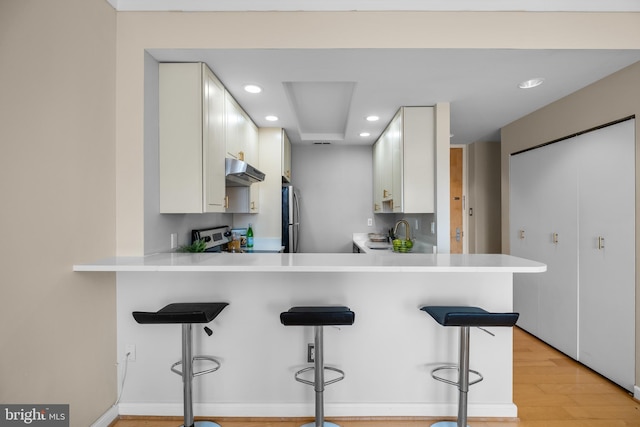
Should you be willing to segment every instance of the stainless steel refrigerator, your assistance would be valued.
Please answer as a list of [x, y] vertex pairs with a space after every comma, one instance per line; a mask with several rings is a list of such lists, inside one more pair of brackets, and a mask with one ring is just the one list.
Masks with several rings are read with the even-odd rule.
[[294, 253], [299, 251], [300, 216], [299, 201], [299, 195], [292, 185], [282, 186], [282, 243], [285, 253]]

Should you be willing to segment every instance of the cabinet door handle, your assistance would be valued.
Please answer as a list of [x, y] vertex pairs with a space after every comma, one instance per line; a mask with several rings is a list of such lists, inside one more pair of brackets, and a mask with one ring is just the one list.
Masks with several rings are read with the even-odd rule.
[[224, 201], [224, 208], [229, 208], [229, 196], [225, 196]]
[[251, 204], [251, 209], [254, 210], [256, 209], [255, 205], [255, 201], [252, 201]]
[[598, 236], [598, 250], [601, 250], [605, 248], [605, 238], [601, 236]]

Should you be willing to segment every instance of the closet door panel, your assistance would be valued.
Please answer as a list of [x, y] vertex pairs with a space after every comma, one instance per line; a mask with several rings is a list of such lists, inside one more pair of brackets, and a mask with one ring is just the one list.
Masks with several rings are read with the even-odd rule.
[[[538, 226], [539, 213], [538, 192], [535, 184], [537, 155], [532, 152], [528, 152], [515, 155], [510, 157], [510, 251], [511, 255], [534, 260], [541, 256], [535, 252], [535, 237]], [[523, 329], [534, 335], [538, 335], [539, 283], [541, 274], [514, 274], [514, 311], [520, 313], [517, 325]]]
[[578, 360], [631, 391], [634, 383], [635, 327], [635, 121], [630, 120], [588, 133], [580, 136], [580, 195], [579, 220], [580, 234], [579, 355]]
[[540, 246], [541, 260], [548, 265], [547, 272], [541, 277], [539, 322], [540, 336], [551, 345], [572, 357], [577, 357], [578, 320], [578, 227], [576, 222], [578, 205], [578, 166], [571, 139], [541, 148], [544, 155], [543, 162], [538, 169], [540, 188], [543, 193], [541, 203], [544, 207], [540, 213]]
[[510, 167], [510, 213], [510, 234], [511, 254], [543, 262], [548, 265], [547, 272], [535, 275], [514, 275], [514, 309], [520, 313], [519, 326], [573, 357], [577, 356], [577, 229], [575, 218], [577, 214], [577, 163], [567, 144], [558, 143], [512, 156]]

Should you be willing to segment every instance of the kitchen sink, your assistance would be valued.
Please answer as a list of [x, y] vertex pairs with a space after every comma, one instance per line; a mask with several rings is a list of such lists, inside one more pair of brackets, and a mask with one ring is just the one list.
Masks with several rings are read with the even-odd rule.
[[366, 244], [367, 248], [375, 250], [390, 250], [392, 249], [392, 245], [388, 243], [384, 242], [367, 242]]

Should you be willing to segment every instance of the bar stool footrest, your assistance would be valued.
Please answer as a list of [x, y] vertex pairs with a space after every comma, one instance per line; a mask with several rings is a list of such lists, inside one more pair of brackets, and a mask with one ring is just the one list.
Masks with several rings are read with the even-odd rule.
[[[431, 371], [431, 375], [433, 379], [455, 386], [460, 386], [459, 381], [457, 382], [448, 379], [437, 375], [435, 373], [442, 370], [454, 370], [459, 371], [459, 365], [447, 365], [441, 366], [436, 368]], [[476, 384], [480, 382], [484, 379], [482, 375], [477, 371], [469, 369], [469, 373], [472, 374], [477, 375], [479, 378], [469, 382], [469, 386]]]
[[[195, 377], [215, 372], [220, 368], [221, 364], [218, 360], [210, 356], [192, 356], [192, 364], [196, 361], [205, 361], [214, 363], [215, 365], [213, 368], [207, 369], [193, 373], [192, 377]], [[171, 367], [171, 371], [181, 376], [184, 374], [181, 370], [176, 369], [177, 366], [182, 365], [183, 361], [179, 361], [174, 363]]]
[[[312, 367], [307, 367], [300, 370], [295, 373], [294, 377], [296, 381], [300, 382], [305, 384], [315, 386], [315, 381], [306, 380], [298, 376], [304, 373], [315, 370], [315, 367], [311, 366]], [[344, 379], [345, 375], [344, 371], [340, 370], [340, 369], [328, 366], [324, 366], [323, 370], [324, 369], [336, 372], [341, 375], [336, 378], [324, 382], [324, 386], [326, 386], [335, 383]]]

